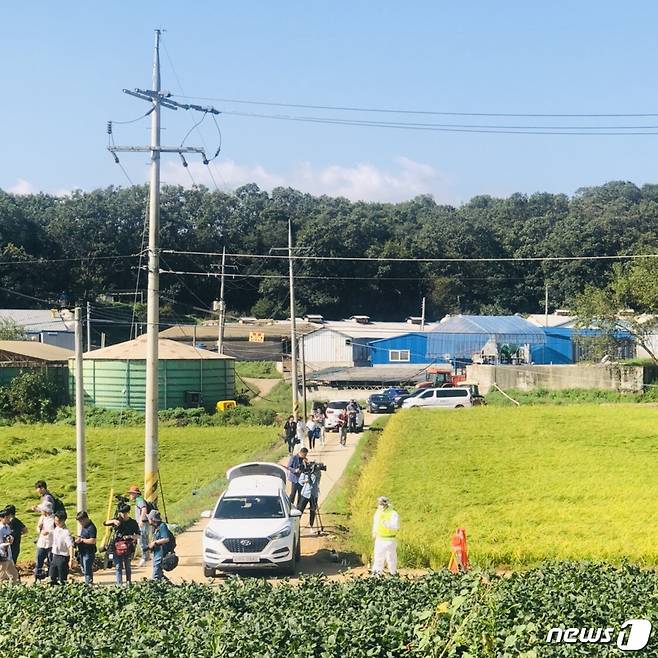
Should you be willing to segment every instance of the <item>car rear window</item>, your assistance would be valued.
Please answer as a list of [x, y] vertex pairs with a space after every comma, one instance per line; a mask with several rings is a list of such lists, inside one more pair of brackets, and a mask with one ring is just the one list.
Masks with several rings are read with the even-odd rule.
[[328, 403], [327, 408], [330, 409], [345, 409], [347, 406], [348, 402], [346, 401], [333, 401]]
[[214, 518], [219, 519], [253, 519], [276, 518], [285, 518], [285, 514], [279, 497], [275, 496], [251, 496], [237, 497], [234, 496], [230, 497], [224, 497], [220, 502], [215, 512]]

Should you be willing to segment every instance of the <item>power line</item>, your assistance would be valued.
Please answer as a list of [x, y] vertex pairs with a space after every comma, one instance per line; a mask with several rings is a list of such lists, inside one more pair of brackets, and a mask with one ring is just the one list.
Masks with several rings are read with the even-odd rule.
[[[453, 263], [463, 262], [467, 263], [488, 262], [544, 262], [567, 261], [605, 261], [616, 260], [649, 259], [658, 258], [658, 254], [599, 255], [561, 256], [496, 257], [478, 257], [474, 258], [458, 257], [443, 257], [435, 258], [419, 257], [415, 258], [407, 257], [361, 257], [339, 256], [324, 256], [308, 254], [290, 256], [294, 260], [333, 261], [366, 262], [395, 263], [400, 262], [423, 263]], [[289, 255], [265, 254], [226, 253], [227, 256], [239, 258], [285, 260], [289, 259]], [[163, 250], [163, 253], [183, 255], [190, 255], [220, 257], [222, 253], [214, 252]]]
[[303, 109], [339, 111], [418, 115], [447, 116], [495, 117], [557, 118], [620, 118], [633, 117], [637, 118], [658, 117], [658, 113], [512, 113], [490, 112], [468, 112], [402, 109], [371, 107], [339, 106], [290, 103], [256, 100], [235, 99], [220, 97], [173, 95], [181, 98], [214, 101], [229, 103]]
[[140, 256], [140, 254], [131, 254], [127, 255], [101, 256], [94, 255], [74, 258], [44, 259], [13, 261], [0, 261], [0, 266], [15, 265], [26, 265], [41, 264], [58, 263], [73, 262], [93, 260], [114, 260], [136, 258]]

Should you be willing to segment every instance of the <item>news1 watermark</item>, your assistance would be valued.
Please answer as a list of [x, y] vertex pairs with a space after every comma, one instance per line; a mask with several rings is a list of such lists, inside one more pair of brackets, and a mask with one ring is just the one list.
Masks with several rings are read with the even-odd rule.
[[546, 643], [553, 644], [563, 643], [568, 644], [612, 644], [616, 642], [616, 646], [623, 651], [640, 651], [646, 647], [650, 639], [652, 628], [651, 622], [646, 619], [629, 619], [618, 627], [593, 627], [550, 628], [546, 638]]

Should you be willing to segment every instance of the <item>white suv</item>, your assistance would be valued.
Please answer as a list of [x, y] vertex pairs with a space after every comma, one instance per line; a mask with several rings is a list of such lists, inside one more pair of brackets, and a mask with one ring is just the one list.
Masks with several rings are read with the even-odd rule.
[[202, 517], [211, 518], [203, 533], [203, 567], [205, 577], [214, 577], [217, 571], [275, 568], [288, 575], [293, 575], [301, 553], [300, 540], [300, 511], [291, 506], [285, 487], [287, 478], [286, 470], [278, 464], [255, 462], [237, 465], [227, 471], [228, 488], [221, 494], [213, 511], [202, 512]]
[[[348, 400], [334, 400], [327, 403], [325, 428], [330, 431], [338, 431], [338, 419], [341, 412], [345, 410], [350, 401]], [[362, 432], [364, 428], [364, 414], [357, 402], [359, 409], [356, 416], [356, 428], [357, 432]]]
[[473, 406], [473, 400], [471, 392], [469, 388], [461, 387], [448, 387], [444, 388], [429, 388], [413, 397], [410, 397], [402, 402], [402, 408], [422, 407], [443, 408], [460, 408]]

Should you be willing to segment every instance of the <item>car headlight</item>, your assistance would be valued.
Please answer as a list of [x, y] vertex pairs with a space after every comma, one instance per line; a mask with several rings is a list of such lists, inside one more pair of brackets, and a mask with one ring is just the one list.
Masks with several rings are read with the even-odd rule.
[[204, 532], [205, 537], [209, 539], [217, 540], [221, 540], [224, 538], [223, 537], [209, 528], [206, 528]]
[[271, 540], [282, 539], [289, 536], [291, 533], [291, 527], [292, 526], [288, 525], [276, 533], [270, 535], [269, 539]]

